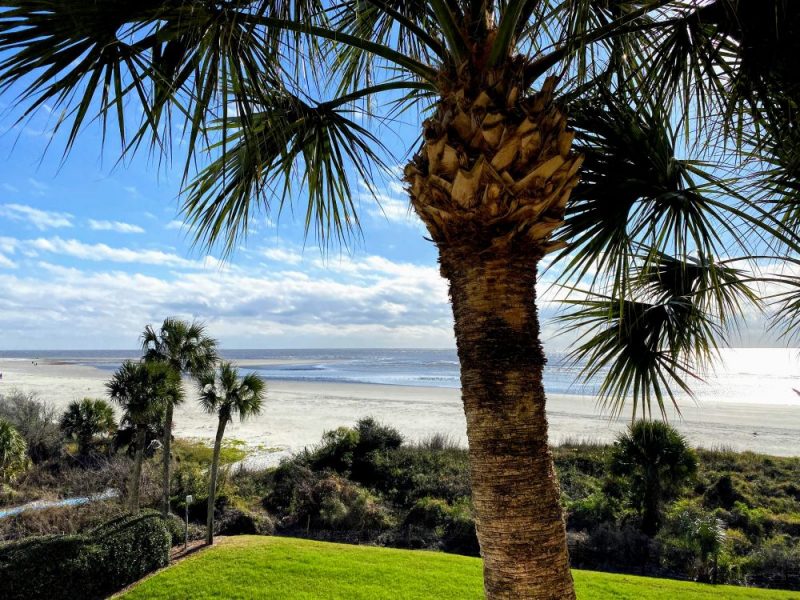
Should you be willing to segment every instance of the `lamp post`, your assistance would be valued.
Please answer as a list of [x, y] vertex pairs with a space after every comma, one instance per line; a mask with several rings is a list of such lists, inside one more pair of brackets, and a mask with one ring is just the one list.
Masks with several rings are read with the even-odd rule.
[[189, 514], [189, 506], [193, 499], [193, 495], [187, 495], [185, 501], [185, 550], [188, 546], [188, 536]]

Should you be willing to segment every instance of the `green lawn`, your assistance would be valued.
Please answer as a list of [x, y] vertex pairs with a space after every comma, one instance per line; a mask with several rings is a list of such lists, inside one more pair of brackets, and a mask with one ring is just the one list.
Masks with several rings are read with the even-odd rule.
[[[293, 600], [339, 599], [344, 600], [482, 599], [481, 564], [478, 559], [425, 551], [413, 551], [324, 543], [288, 538], [248, 536], [220, 539], [214, 548], [202, 551], [144, 581], [119, 597], [129, 600], [190, 599], [195, 600], [203, 598]], [[574, 571], [579, 598], [595, 600], [677, 599], [686, 600], [739, 599], [800, 600], [800, 593], [748, 589], [725, 586], [711, 586], [667, 580], [581, 571]]]

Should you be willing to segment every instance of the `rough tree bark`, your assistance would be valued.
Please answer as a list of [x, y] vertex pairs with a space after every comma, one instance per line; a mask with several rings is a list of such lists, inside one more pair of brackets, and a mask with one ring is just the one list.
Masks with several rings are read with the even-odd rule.
[[467, 421], [473, 501], [484, 564], [485, 587], [488, 598], [571, 598], [573, 594], [559, 490], [549, 449], [542, 372], [545, 360], [539, 337], [539, 323], [534, 302], [536, 273], [527, 261], [505, 256], [479, 257], [466, 265], [458, 253], [442, 251], [442, 271], [449, 280], [461, 370], [462, 396]]
[[548, 444], [542, 371], [545, 360], [540, 342], [535, 296], [536, 268], [542, 257], [562, 245], [550, 239], [551, 234], [563, 221], [566, 203], [577, 181], [581, 158], [570, 151], [574, 134], [566, 129], [566, 120], [553, 101], [554, 78], [548, 79], [538, 93], [524, 96], [524, 58], [494, 70], [464, 68], [449, 91], [445, 85], [435, 112], [424, 124], [422, 148], [404, 169], [413, 208], [425, 224], [439, 250], [441, 273], [449, 281], [461, 370], [462, 396], [467, 421], [474, 508], [484, 567], [485, 592], [489, 599], [574, 599], [559, 492]]

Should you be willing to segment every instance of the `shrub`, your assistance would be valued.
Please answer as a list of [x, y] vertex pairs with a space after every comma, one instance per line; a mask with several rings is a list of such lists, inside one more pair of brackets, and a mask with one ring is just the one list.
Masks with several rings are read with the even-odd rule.
[[331, 470], [344, 475], [350, 475], [356, 482], [369, 483], [374, 473], [375, 456], [399, 448], [403, 442], [403, 437], [395, 428], [381, 424], [372, 418], [365, 418], [358, 421], [355, 428], [341, 427], [324, 433], [321, 444], [314, 449], [309, 457], [310, 466], [316, 470]]
[[336, 475], [332, 475], [314, 479], [305, 480], [296, 488], [292, 513], [296, 524], [338, 531], [379, 531], [391, 527], [392, 523], [388, 511], [365, 489]]
[[650, 537], [628, 524], [620, 525], [605, 523], [600, 525], [589, 534], [588, 547], [592, 556], [592, 563], [595, 568], [616, 569], [629, 569], [633, 568], [642, 569], [649, 564], [656, 563], [659, 557], [658, 547]]
[[469, 555], [479, 555], [479, 547], [470, 502], [463, 500], [451, 505], [442, 499], [426, 497], [416, 501], [404, 520], [401, 529], [405, 545], [414, 548], [435, 548], [450, 552]]
[[747, 502], [749, 499], [740, 491], [741, 483], [733, 479], [728, 473], [719, 477], [719, 479], [706, 489], [703, 495], [705, 505], [711, 508], [719, 507], [730, 511], [734, 506], [736, 502]]
[[597, 491], [578, 500], [566, 503], [567, 521], [568, 528], [572, 530], [589, 530], [603, 522], [615, 522], [619, 509], [618, 504], [615, 499], [599, 491]]
[[[183, 545], [186, 539], [186, 523], [181, 517], [171, 514], [168, 518], [163, 521], [170, 535], [171, 541], [171, 546], [176, 546]], [[204, 538], [205, 528], [190, 522], [188, 528], [188, 540], [191, 541], [202, 539]]]
[[451, 503], [470, 495], [470, 482], [467, 450], [455, 448], [440, 450], [431, 450], [420, 447], [403, 446], [391, 452], [373, 455], [373, 475], [370, 482], [361, 482], [380, 493], [397, 505], [409, 508], [418, 500], [425, 497], [441, 498]]
[[266, 513], [258, 513], [231, 508], [225, 510], [216, 522], [217, 535], [270, 535], [274, 533], [275, 523]]
[[171, 538], [164, 521], [158, 513], [149, 511], [143, 514], [132, 516], [128, 515], [102, 525], [88, 534], [89, 539], [100, 548], [100, 573], [92, 575], [103, 582], [102, 586], [104, 591], [113, 591], [139, 579], [148, 573], [164, 566], [168, 563]]
[[800, 545], [796, 539], [783, 535], [771, 537], [747, 558], [746, 563], [747, 581], [758, 586], [797, 590], [800, 589]]
[[50, 405], [41, 401], [32, 393], [27, 394], [20, 391], [12, 391], [4, 396], [0, 395], [0, 418], [7, 420], [18, 430], [27, 443], [29, 456], [34, 463], [40, 463], [60, 456], [62, 452], [62, 436], [58, 423], [55, 409]]
[[104, 597], [139, 579], [149, 572], [166, 565], [169, 559], [170, 535], [161, 517], [155, 511], [138, 515], [128, 515], [111, 521], [84, 535], [50, 536], [32, 538], [0, 547], [0, 579], [4, 586], [4, 600], [69, 599], [80, 598], [89, 600]]
[[310, 456], [310, 465], [316, 470], [331, 470], [341, 474], [349, 473], [352, 467], [354, 453], [359, 441], [359, 434], [357, 430], [346, 427], [341, 427], [324, 433], [321, 444], [315, 448]]
[[300, 459], [296, 458], [289, 460], [284, 460], [272, 473], [271, 491], [264, 498], [262, 504], [268, 510], [280, 513], [284, 513], [290, 511], [293, 504], [297, 487], [303, 482], [316, 477], [309, 467], [302, 463]]

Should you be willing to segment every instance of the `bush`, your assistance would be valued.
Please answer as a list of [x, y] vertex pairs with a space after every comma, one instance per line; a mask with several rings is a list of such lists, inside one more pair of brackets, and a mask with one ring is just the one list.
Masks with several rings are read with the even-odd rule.
[[315, 448], [310, 456], [310, 465], [316, 470], [331, 470], [341, 474], [348, 474], [352, 468], [354, 453], [359, 441], [359, 434], [357, 430], [346, 427], [341, 427], [324, 433], [321, 444]]
[[750, 503], [752, 501], [740, 492], [741, 483], [738, 481], [734, 481], [730, 475], [724, 474], [703, 493], [705, 505], [710, 508], [714, 508], [719, 507], [729, 511], [733, 508], [736, 502]]
[[275, 526], [273, 520], [265, 513], [258, 513], [232, 508], [223, 511], [219, 519], [215, 522], [218, 535], [273, 535]]
[[[172, 514], [164, 521], [164, 523], [170, 535], [171, 541], [171, 546], [176, 546], [183, 545], [186, 539], [186, 525], [185, 520], [176, 515]], [[202, 539], [205, 537], [205, 528], [190, 522], [188, 528], [188, 540], [191, 541]]]
[[655, 563], [659, 556], [657, 545], [646, 535], [636, 528], [628, 524], [620, 525], [605, 523], [600, 525], [589, 534], [588, 546], [592, 568], [615, 569], [643, 569], [649, 564]]
[[381, 424], [372, 418], [364, 418], [358, 421], [355, 428], [342, 427], [326, 432], [320, 445], [315, 448], [309, 456], [309, 465], [316, 470], [331, 470], [343, 475], [351, 476], [355, 481], [368, 484], [373, 476], [376, 456], [398, 448], [403, 444], [403, 437], [395, 428]]
[[38, 400], [35, 395], [31, 393], [27, 394], [20, 391], [12, 391], [8, 394], [0, 397], [0, 418], [7, 420], [18, 430], [27, 443], [29, 456], [35, 464], [61, 456], [63, 438], [59, 426], [55, 409], [50, 405]]
[[619, 511], [618, 502], [613, 498], [599, 491], [591, 494], [573, 502], [566, 502], [567, 525], [570, 530], [589, 530], [602, 523], [615, 521]]
[[479, 549], [474, 520], [469, 502], [463, 500], [453, 505], [441, 499], [426, 497], [417, 501], [408, 513], [401, 527], [404, 545], [413, 548], [434, 548], [455, 553], [469, 555], [479, 555]]
[[452, 504], [462, 498], [470, 496], [470, 477], [467, 451], [463, 449], [449, 448], [442, 450], [432, 450], [421, 447], [404, 446], [389, 453], [374, 455], [373, 474], [371, 482], [361, 482], [383, 495], [399, 506], [410, 508], [417, 500], [427, 497], [441, 498]]
[[800, 545], [797, 540], [786, 536], [773, 536], [747, 558], [745, 569], [748, 574], [747, 579], [748, 583], [764, 587], [772, 587], [796, 590], [800, 589]]
[[161, 517], [155, 511], [137, 515], [128, 515], [111, 521], [84, 535], [50, 536], [32, 538], [0, 547], [0, 579], [4, 587], [4, 600], [69, 599], [80, 598], [88, 600], [105, 597], [151, 572], [166, 565], [169, 559], [170, 535]]
[[305, 480], [296, 488], [291, 518], [297, 525], [337, 531], [377, 531], [388, 529], [392, 524], [390, 514], [368, 491], [353, 483], [336, 475], [320, 477]]

